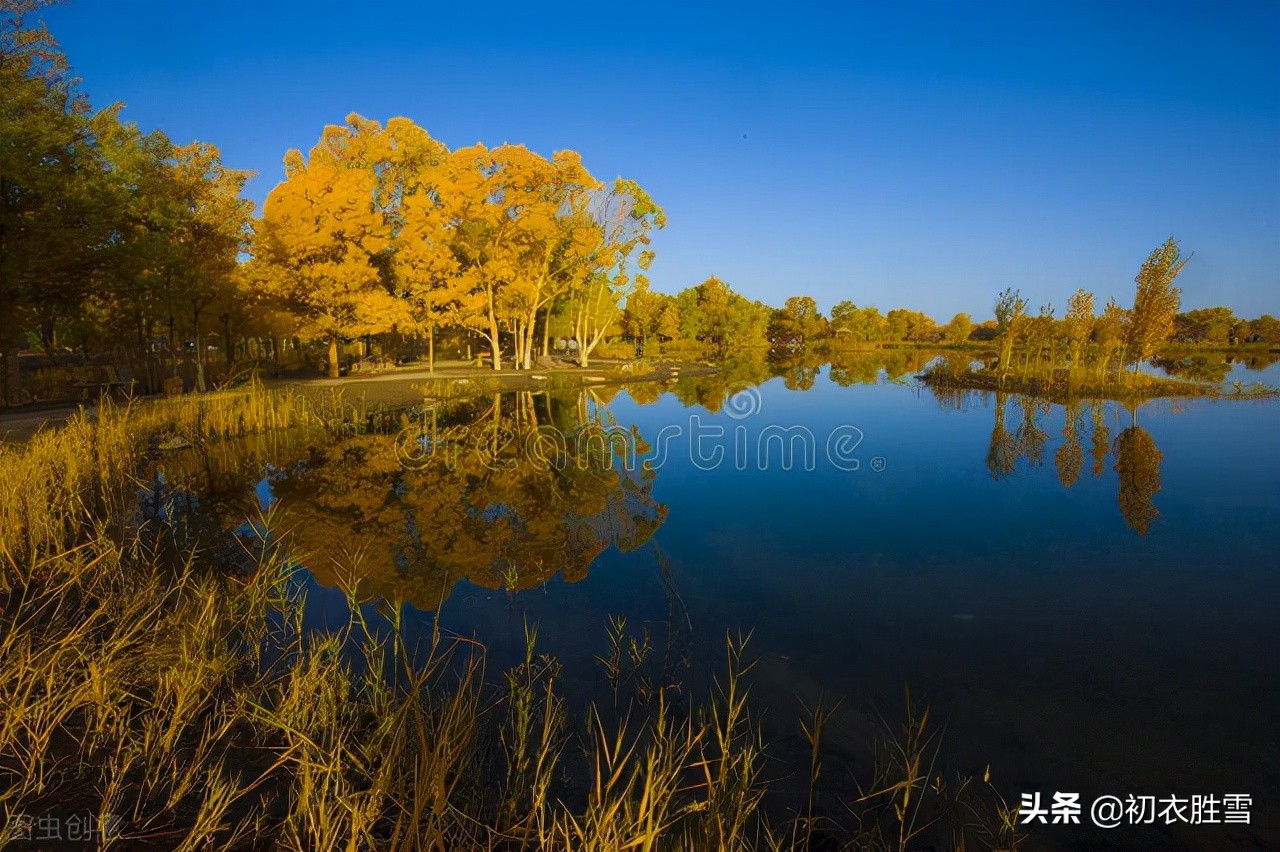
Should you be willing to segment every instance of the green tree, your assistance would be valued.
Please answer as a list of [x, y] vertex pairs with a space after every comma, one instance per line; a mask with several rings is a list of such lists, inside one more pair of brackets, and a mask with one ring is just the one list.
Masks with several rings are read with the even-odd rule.
[[579, 285], [571, 291], [572, 314], [580, 364], [587, 365], [592, 351], [621, 320], [623, 307], [629, 295], [648, 286], [647, 273], [655, 256], [651, 243], [650, 232], [666, 227], [666, 214], [636, 181], [619, 178], [599, 191], [590, 200], [589, 213], [597, 239], [591, 255], [593, 261], [585, 269]]
[[1250, 342], [1255, 341], [1270, 344], [1280, 344], [1280, 321], [1267, 313], [1246, 323], [1246, 327], [1239, 336], [1243, 340]]
[[697, 286], [682, 291], [676, 298], [683, 338], [700, 340], [721, 358], [731, 351], [768, 346], [767, 330], [771, 312], [765, 305], [747, 299], [734, 291], [724, 282], [713, 276]]
[[[168, 230], [168, 237], [177, 250], [181, 285], [176, 298], [180, 310], [190, 315], [196, 345], [197, 385], [200, 391], [205, 390], [200, 325], [202, 315], [209, 306], [219, 305], [225, 314], [237, 300], [237, 257], [248, 241], [253, 202], [240, 196], [251, 172], [226, 168], [216, 147], [205, 143], [193, 143], [174, 149], [172, 192], [181, 214]], [[232, 353], [232, 342], [224, 332], [223, 347], [229, 363]]]
[[632, 293], [627, 300], [625, 312], [625, 322], [628, 333], [638, 339], [641, 353], [645, 351], [645, 344], [649, 337], [660, 333], [660, 324], [666, 311], [668, 299], [664, 295], [645, 288]]
[[1232, 343], [1239, 321], [1231, 309], [1224, 307], [1214, 307], [1193, 310], [1177, 314], [1174, 320], [1173, 336], [1179, 341], [1195, 343], [1205, 343], [1222, 346]]
[[858, 344], [870, 343], [884, 339], [887, 334], [887, 322], [876, 307], [858, 308], [853, 302], [845, 300], [832, 307], [830, 326], [831, 333], [837, 341]]
[[661, 338], [674, 339], [680, 335], [680, 318], [679, 309], [674, 299], [664, 296], [664, 304], [657, 325], [656, 332]]
[[971, 317], [968, 313], [961, 312], [956, 314], [949, 323], [945, 326], [943, 334], [946, 341], [955, 344], [960, 344], [968, 341], [974, 327]]
[[92, 287], [92, 278], [109, 252], [113, 231], [108, 176], [96, 144], [87, 100], [76, 89], [65, 56], [42, 21], [30, 26], [25, 18], [40, 7], [40, 3], [6, 2], [0, 22], [0, 182], [0, 334], [0, 351], [4, 364], [4, 401], [11, 405], [19, 395], [20, 375], [17, 357], [22, 331], [55, 314], [73, 315]]
[[932, 318], [921, 312], [903, 308], [889, 311], [885, 318], [887, 323], [887, 335], [889, 340], [907, 342], [926, 342], [934, 339], [937, 333], [937, 326]]
[[1123, 366], [1123, 353], [1128, 312], [1120, 308], [1113, 298], [1108, 300], [1102, 315], [1095, 320], [1092, 338], [1099, 351], [1098, 364], [1099, 375], [1105, 375], [1114, 361], [1117, 375]]
[[1041, 370], [1046, 363], [1053, 364], [1055, 357], [1054, 349], [1056, 324], [1054, 320], [1054, 308], [1050, 305], [1043, 305], [1036, 316], [1027, 318], [1023, 326], [1021, 338], [1023, 353], [1023, 378], [1034, 370]]
[[815, 300], [808, 296], [794, 296], [787, 299], [783, 307], [772, 312], [768, 330], [768, 336], [771, 346], [785, 349], [802, 347], [807, 343], [819, 339], [824, 333], [826, 323], [819, 310]]

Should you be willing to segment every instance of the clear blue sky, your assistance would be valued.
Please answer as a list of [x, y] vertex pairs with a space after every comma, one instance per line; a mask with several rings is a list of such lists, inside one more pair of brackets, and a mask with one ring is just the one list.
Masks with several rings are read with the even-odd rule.
[[1280, 2], [1227, 0], [1218, 3], [872, 2], [785, 6], [625, 3], [394, 3], [142, 2], [138, 0], [75, 0], [44, 13], [96, 106], [123, 100], [127, 118], [183, 142], [198, 139], [219, 144], [229, 165], [258, 171], [248, 190], [258, 203], [281, 177], [285, 149], [314, 145], [322, 127], [354, 111], [379, 120], [406, 114], [448, 145], [522, 143], [542, 153], [575, 148], [596, 176], [637, 178], [666, 209], [670, 223], [655, 241], [654, 287], [672, 293], [715, 273], [745, 294], [776, 304], [790, 294], [811, 293], [826, 310], [836, 301], [923, 308], [944, 321], [960, 309], [986, 318], [996, 293], [1008, 285], [1061, 310], [1078, 285], [1131, 302], [1134, 275], [1147, 253], [1171, 234], [1196, 256], [1181, 278], [1187, 308], [1226, 303], [1247, 316], [1280, 312]]

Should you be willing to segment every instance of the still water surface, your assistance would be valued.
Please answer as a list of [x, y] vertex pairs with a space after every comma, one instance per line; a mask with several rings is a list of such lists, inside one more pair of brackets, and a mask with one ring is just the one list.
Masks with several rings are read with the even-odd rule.
[[[277, 467], [257, 488], [309, 555], [307, 623], [317, 628], [345, 621], [345, 597], [336, 590], [358, 551], [361, 596], [408, 598], [405, 631], [423, 636], [433, 624], [486, 642], [492, 672], [519, 659], [526, 620], [540, 624], [539, 647], [563, 660], [569, 696], [580, 703], [609, 694], [595, 655], [603, 651], [610, 616], [625, 615], [632, 636], [648, 628], [655, 646], [654, 678], [698, 695], [723, 667], [725, 631], [751, 632], [752, 687], [780, 789], [803, 785], [804, 746], [796, 720], [820, 698], [842, 702], [829, 730], [831, 793], [868, 768], [867, 744], [880, 719], [901, 716], [904, 685], [946, 726], [942, 758], [950, 769], [980, 774], [987, 765], [1006, 793], [1072, 791], [1083, 795], [1250, 793], [1254, 801], [1252, 826], [1231, 832], [1155, 834], [1143, 840], [1172, 846], [1280, 840], [1280, 655], [1276, 654], [1280, 606], [1280, 496], [1279, 401], [1164, 400], [1129, 409], [1113, 402], [1072, 406], [978, 393], [940, 398], [909, 380], [808, 367], [752, 385], [702, 380], [565, 394], [509, 394], [445, 408], [401, 435], [365, 435], [293, 456], [307, 464]], [[1280, 384], [1280, 364], [1261, 371], [1231, 367], [1224, 378]], [[1055, 828], [1037, 838], [1045, 848], [1076, 846], [1090, 838]], [[617, 427], [610, 450], [583, 438], [583, 427]], [[800, 428], [789, 466], [777, 426]], [[630, 431], [639, 462], [628, 472], [622, 431]], [[811, 465], [802, 452], [805, 433], [813, 437]]]

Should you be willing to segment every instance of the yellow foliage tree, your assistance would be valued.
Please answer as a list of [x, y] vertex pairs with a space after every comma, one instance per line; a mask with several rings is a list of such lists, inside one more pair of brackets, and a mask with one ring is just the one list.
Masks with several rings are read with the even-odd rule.
[[649, 231], [665, 227], [666, 214], [637, 182], [618, 178], [606, 189], [595, 193], [590, 203], [589, 214], [594, 224], [596, 248], [592, 256], [598, 260], [593, 268], [586, 270], [572, 298], [574, 335], [579, 347], [579, 361], [584, 366], [588, 365], [591, 352], [621, 319], [624, 304], [630, 295], [649, 286], [646, 273], [656, 254], [646, 247], [650, 244]]
[[392, 225], [388, 209], [391, 202], [387, 176], [395, 171], [385, 168], [394, 150], [394, 134], [374, 122], [352, 113], [344, 126], [328, 126], [306, 160], [298, 149], [290, 150], [285, 157], [286, 180], [269, 193], [255, 243], [255, 254], [275, 269], [275, 274], [264, 278], [310, 331], [327, 339], [329, 376], [339, 375], [338, 340], [388, 330], [409, 320], [404, 301], [391, 292], [384, 269], [392, 240]]

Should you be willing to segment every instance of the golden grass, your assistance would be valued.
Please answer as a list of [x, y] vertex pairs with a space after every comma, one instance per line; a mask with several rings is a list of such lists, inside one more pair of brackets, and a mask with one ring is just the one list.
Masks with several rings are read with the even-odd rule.
[[1022, 376], [1010, 374], [1003, 377], [991, 370], [955, 370], [939, 364], [925, 372], [920, 378], [931, 387], [946, 390], [983, 390], [1025, 394], [1055, 401], [1100, 399], [1124, 402], [1169, 397], [1205, 397], [1217, 399], [1263, 399], [1280, 395], [1280, 390], [1261, 384], [1244, 385], [1239, 383], [1225, 391], [1220, 385], [1141, 373], [1123, 372], [1116, 376], [1101, 377], [1091, 374], [1049, 374]]
[[[292, 391], [267, 391], [255, 384], [240, 390], [129, 403], [120, 407], [104, 395], [95, 412], [82, 409], [58, 429], [42, 430], [24, 444], [0, 444], [0, 552], [17, 561], [30, 561], [68, 548], [87, 532], [112, 521], [130, 517], [140, 483], [137, 477], [155, 439], [169, 438], [200, 446], [221, 438], [331, 422], [341, 409], [338, 401], [313, 402]], [[0, 591], [7, 587], [6, 579], [0, 575]]]
[[[340, 407], [307, 404], [293, 394], [250, 390], [122, 410], [109, 406], [0, 454], [4, 488], [0, 563], [0, 847], [13, 838], [18, 815], [94, 813], [102, 849], [681, 850], [787, 848], [898, 849], [949, 818], [953, 846], [1014, 847], [1013, 813], [960, 795], [983, 786], [964, 778], [949, 791], [924, 760], [937, 755], [923, 717], [909, 715], [904, 737], [890, 738], [869, 792], [844, 801], [853, 822], [816, 833], [812, 786], [807, 812], [771, 824], [761, 813], [767, 751], [750, 711], [744, 638], [728, 639], [725, 673], [703, 704], [679, 713], [670, 700], [670, 686], [643, 675], [651, 648], [647, 632], [633, 639], [617, 619], [601, 664], [613, 672], [614, 702], [608, 709], [589, 708], [575, 724], [559, 687], [560, 663], [538, 652], [536, 626], [526, 629], [526, 655], [494, 685], [486, 679], [484, 649], [472, 640], [435, 631], [426, 650], [405, 647], [397, 605], [388, 606], [389, 630], [365, 624], [350, 585], [348, 624], [326, 635], [305, 634], [285, 539], [242, 539], [252, 570], [228, 573], [204, 552], [174, 561], [172, 531], [165, 522], [136, 515], [140, 462], [157, 435], [179, 435], [199, 448], [222, 437], [331, 421]], [[822, 730], [831, 713], [819, 705], [804, 729], [812, 750], [812, 784], [819, 780]], [[266, 516], [254, 528], [273, 529]]]

